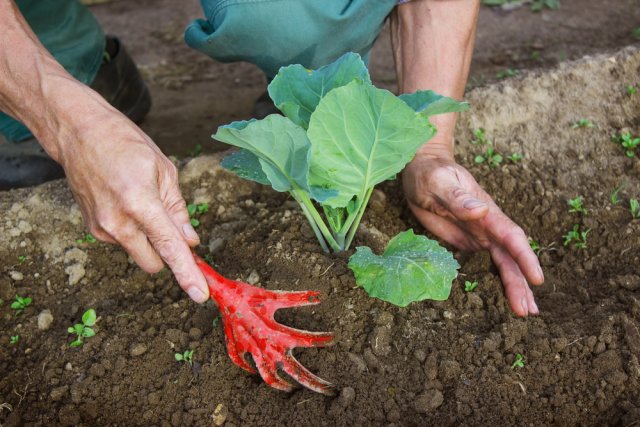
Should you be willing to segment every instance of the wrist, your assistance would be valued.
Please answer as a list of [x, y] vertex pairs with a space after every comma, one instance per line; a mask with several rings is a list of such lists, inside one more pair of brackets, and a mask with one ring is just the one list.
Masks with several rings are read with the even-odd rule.
[[424, 144], [417, 152], [415, 158], [433, 158], [453, 160], [454, 156], [453, 143], [453, 138], [447, 141], [448, 140], [437, 139], [433, 138], [433, 139]]
[[433, 123], [437, 130], [436, 135], [422, 146], [417, 152], [416, 157], [442, 158], [453, 159], [454, 155], [454, 142], [453, 131], [455, 126], [456, 118], [455, 114], [450, 113], [431, 117], [430, 120]]
[[114, 109], [99, 95], [87, 86], [66, 75], [48, 76], [42, 84], [42, 102], [44, 107], [41, 114], [32, 115], [25, 123], [31, 130], [40, 143], [50, 156], [64, 167], [65, 159], [73, 156], [71, 152], [79, 147], [87, 139], [82, 136], [98, 123], [103, 123], [105, 119], [104, 115]]

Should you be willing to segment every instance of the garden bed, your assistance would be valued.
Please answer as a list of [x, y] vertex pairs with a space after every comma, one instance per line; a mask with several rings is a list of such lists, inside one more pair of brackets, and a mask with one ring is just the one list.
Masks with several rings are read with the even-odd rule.
[[[209, 211], [199, 218], [203, 256], [210, 254], [220, 272], [229, 277], [255, 281], [267, 289], [320, 290], [322, 305], [279, 312], [278, 320], [304, 329], [336, 332], [334, 347], [298, 351], [300, 362], [339, 387], [339, 396], [331, 398], [301, 389], [288, 394], [277, 391], [233, 365], [226, 354], [217, 310], [211, 302], [199, 307], [185, 296], [167, 270], [153, 277], [140, 271], [121, 249], [101, 243], [77, 242], [84, 234], [81, 215], [63, 180], [27, 190], [0, 193], [0, 299], [0, 404], [1, 425], [159, 425], [445, 425], [450, 424], [495, 425], [632, 425], [640, 420], [640, 220], [631, 220], [629, 198], [640, 198], [640, 158], [628, 158], [610, 136], [624, 131], [640, 134], [640, 93], [627, 94], [629, 84], [640, 89], [640, 49], [628, 48], [616, 54], [585, 59], [469, 92], [471, 111], [462, 114], [458, 130], [458, 160], [469, 169], [498, 204], [538, 242], [547, 283], [534, 290], [541, 315], [519, 320], [509, 311], [497, 272], [487, 254], [455, 253], [462, 267], [449, 301], [414, 303], [403, 310], [367, 296], [356, 284], [343, 256], [323, 254], [298, 207], [287, 196], [241, 180], [218, 167], [219, 155], [194, 158], [181, 168], [182, 187], [188, 202], [209, 203]], [[410, 227], [423, 232], [405, 208], [398, 182], [388, 182], [376, 190], [355, 241], [380, 251], [390, 237]], [[470, 144], [474, 129], [481, 128], [502, 154], [521, 153], [524, 159], [492, 168], [474, 163], [474, 157], [486, 148]], [[99, 316], [94, 335], [80, 348], [70, 348], [67, 330], [92, 306]], [[589, 231], [585, 250], [563, 245], [563, 236], [576, 224]], [[17, 317], [9, 305], [16, 293], [34, 301]], [[568, 212], [567, 199], [582, 195], [588, 216]], [[193, 366], [175, 361], [174, 353], [193, 349]], [[610, 203], [610, 193], [624, 182], [619, 205]], [[474, 293], [464, 293], [464, 280], [477, 280], [480, 286]], [[594, 127], [571, 129], [579, 119], [588, 119]], [[524, 355], [525, 366], [512, 368], [516, 353]], [[49, 310], [54, 320], [47, 324], [42, 311]]]

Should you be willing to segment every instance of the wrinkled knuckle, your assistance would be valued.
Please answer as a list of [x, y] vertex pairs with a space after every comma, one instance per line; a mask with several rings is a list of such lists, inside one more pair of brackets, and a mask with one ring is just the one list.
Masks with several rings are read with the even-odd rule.
[[179, 249], [177, 244], [174, 239], [168, 238], [159, 238], [154, 245], [160, 256], [164, 260], [169, 264], [174, 264], [179, 258]]
[[522, 238], [526, 239], [526, 235], [522, 229], [518, 226], [514, 224], [507, 232], [506, 237], [513, 240], [524, 239]]
[[102, 230], [109, 235], [114, 236], [117, 232], [119, 228], [119, 222], [117, 218], [113, 215], [109, 214], [98, 214], [96, 218], [96, 226], [92, 228], [92, 232], [95, 231]]
[[138, 213], [144, 212], [144, 208], [141, 205], [141, 195], [137, 188], [131, 187], [124, 189], [121, 193], [119, 206], [122, 213], [129, 217], [137, 217]]
[[459, 187], [454, 187], [451, 193], [453, 197], [457, 199], [461, 199], [461, 200], [467, 197], [467, 193], [463, 188]]
[[186, 212], [187, 206], [186, 202], [185, 201], [182, 197], [176, 197], [176, 198], [170, 201], [168, 208], [169, 212], [174, 213]]

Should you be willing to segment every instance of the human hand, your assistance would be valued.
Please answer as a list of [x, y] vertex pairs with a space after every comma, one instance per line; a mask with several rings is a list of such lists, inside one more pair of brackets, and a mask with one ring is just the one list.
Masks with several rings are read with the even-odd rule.
[[539, 285], [543, 283], [544, 276], [537, 257], [531, 249], [524, 231], [503, 213], [488, 194], [479, 185], [468, 171], [448, 156], [440, 156], [418, 155], [405, 169], [403, 175], [403, 185], [410, 209], [425, 228], [447, 242], [460, 249], [476, 251], [483, 249], [488, 250], [500, 273], [506, 297], [513, 312], [520, 316], [535, 315], [539, 313], [533, 294], [528, 284]]
[[190, 248], [199, 244], [199, 238], [191, 225], [184, 200], [179, 190], [177, 169], [144, 132], [117, 111], [108, 108], [84, 121], [85, 125], [75, 127], [67, 135], [59, 151], [58, 160], [64, 167], [69, 184], [79, 205], [89, 231], [99, 240], [120, 244], [143, 270], [152, 273], [160, 271], [164, 265], [163, 261], [170, 267], [183, 290], [196, 302], [201, 303], [208, 299], [209, 293], [205, 279], [194, 261]]

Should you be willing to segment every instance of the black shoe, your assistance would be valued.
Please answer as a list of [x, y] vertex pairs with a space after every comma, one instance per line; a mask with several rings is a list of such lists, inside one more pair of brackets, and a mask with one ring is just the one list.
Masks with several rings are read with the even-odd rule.
[[[135, 64], [117, 38], [107, 36], [105, 58], [91, 87], [101, 95], [112, 105], [136, 123], [141, 121], [149, 111], [151, 106], [151, 100], [149, 92]], [[64, 171], [61, 166], [51, 159], [34, 138], [17, 143], [4, 141], [0, 135], [0, 191], [36, 185], [52, 180], [64, 178]]]
[[108, 36], [106, 42], [105, 59], [96, 77], [91, 85], [93, 89], [105, 98], [110, 104], [136, 123], [140, 122], [148, 113], [151, 107], [151, 98], [148, 90], [134, 62], [117, 38]]

